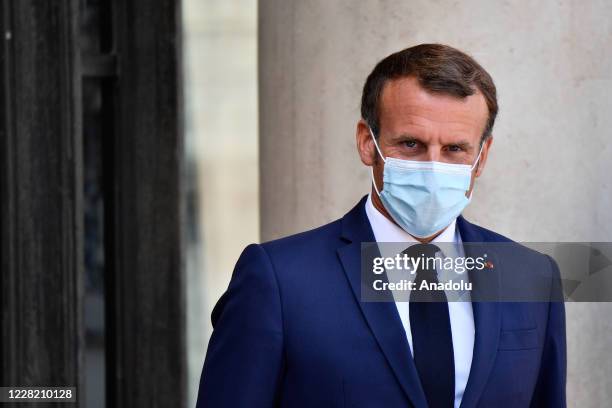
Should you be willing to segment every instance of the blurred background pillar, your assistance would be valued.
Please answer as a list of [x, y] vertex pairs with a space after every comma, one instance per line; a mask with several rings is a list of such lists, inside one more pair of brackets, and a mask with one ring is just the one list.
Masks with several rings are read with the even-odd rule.
[[188, 388], [189, 406], [195, 405], [201, 372], [208, 340], [212, 331], [210, 318], [213, 306], [227, 287], [235, 263], [244, 247], [259, 240], [257, 101], [257, 0], [183, 0], [184, 69], [185, 83], [185, 131], [186, 221], [185, 260], [187, 311]]
[[[442, 42], [472, 54], [493, 76], [499, 91], [500, 113], [494, 132], [494, 143], [487, 169], [477, 185], [473, 202], [465, 214], [468, 219], [519, 241], [612, 241], [612, 162], [612, 145], [608, 142], [612, 121], [612, 47], [612, 3], [605, 1], [510, 1], [501, 3], [481, 0], [463, 2], [381, 1], [366, 2], [313, 0], [307, 1], [260, 0], [259, 7], [260, 208], [262, 241], [311, 228], [342, 216], [370, 189], [369, 173], [357, 156], [354, 137], [363, 83], [376, 62], [392, 52], [424, 42]], [[570, 406], [604, 407], [612, 397], [612, 324], [608, 317], [612, 309], [609, 304], [568, 304], [568, 400]]]
[[[57, 2], [3, 1], [0, 5], [0, 70], [2, 74], [0, 81], [0, 309], [0, 386], [77, 386], [77, 400], [83, 403], [84, 341], [83, 329], [82, 170], [80, 55], [76, 35], [78, 27], [78, 4], [76, 0]], [[5, 406], [38, 406], [34, 402], [10, 403]]]

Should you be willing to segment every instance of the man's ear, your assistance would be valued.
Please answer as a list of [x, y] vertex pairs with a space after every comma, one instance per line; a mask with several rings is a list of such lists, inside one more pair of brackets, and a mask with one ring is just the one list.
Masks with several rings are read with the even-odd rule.
[[487, 160], [490, 149], [493, 142], [493, 135], [491, 134], [484, 143], [482, 149], [482, 151], [479, 162], [477, 165], [476, 174], [475, 172], [475, 177], [480, 177], [480, 176], [484, 170]]
[[370, 134], [369, 128], [366, 122], [362, 119], [358, 121], [356, 131], [356, 144], [359, 155], [361, 160], [364, 165], [369, 166], [374, 166], [376, 159], [376, 147], [374, 146], [374, 142]]

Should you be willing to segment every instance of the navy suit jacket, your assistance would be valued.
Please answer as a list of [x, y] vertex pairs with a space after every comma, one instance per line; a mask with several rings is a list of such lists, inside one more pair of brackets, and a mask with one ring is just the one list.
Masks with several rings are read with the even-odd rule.
[[[369, 407], [428, 407], [398, 312], [393, 302], [360, 302], [360, 243], [375, 241], [365, 210], [365, 197], [343, 218], [314, 230], [258, 245], [248, 245], [238, 260], [229, 286], [212, 312], [213, 333], [210, 340], [201, 378], [197, 407]], [[475, 340], [472, 364], [461, 407], [565, 407], [566, 353], [564, 304], [560, 302], [474, 302]], [[512, 242], [500, 235], [472, 224], [459, 216], [457, 225], [464, 242]], [[523, 248], [522, 264], [552, 278], [559, 273], [552, 259]], [[518, 269], [498, 271], [503, 274], [521, 273]]]

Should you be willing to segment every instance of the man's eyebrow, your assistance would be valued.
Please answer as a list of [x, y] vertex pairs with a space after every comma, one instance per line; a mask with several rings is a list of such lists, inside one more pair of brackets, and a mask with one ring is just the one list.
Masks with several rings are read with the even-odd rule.
[[[398, 140], [415, 141], [424, 142], [422, 138], [406, 133], [402, 133], [400, 134], [391, 136], [392, 139]], [[451, 143], [447, 143], [447, 145], [459, 146], [460, 148], [467, 149], [471, 148], [474, 144], [470, 141], [465, 139], [461, 139]]]
[[460, 141], [449, 143], [449, 145], [458, 146], [462, 148], [468, 148], [472, 147], [472, 143], [466, 140], [460, 140]]
[[403, 133], [396, 135], [392, 136], [392, 139], [409, 140], [422, 141], [422, 139], [416, 136], [410, 134], [404, 133]]

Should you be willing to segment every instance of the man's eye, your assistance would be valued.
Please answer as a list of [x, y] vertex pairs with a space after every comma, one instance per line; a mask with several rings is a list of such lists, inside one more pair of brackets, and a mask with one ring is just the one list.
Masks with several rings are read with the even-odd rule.
[[458, 152], [462, 151], [462, 148], [460, 146], [456, 145], [450, 145], [448, 148], [449, 151], [454, 152]]
[[417, 146], [417, 142], [413, 140], [409, 140], [404, 142], [405, 146], [409, 148], [413, 148]]

